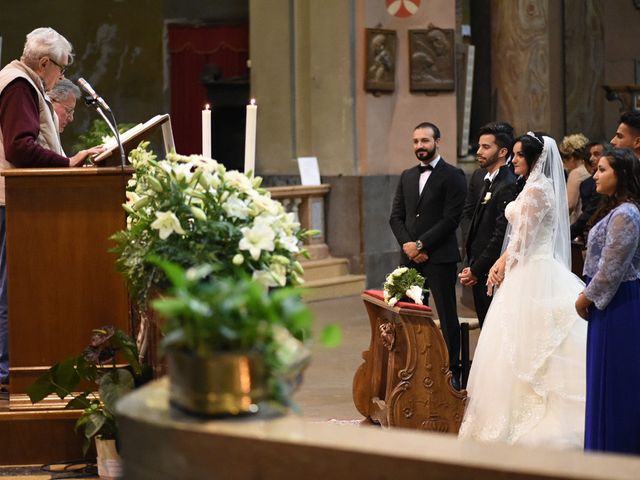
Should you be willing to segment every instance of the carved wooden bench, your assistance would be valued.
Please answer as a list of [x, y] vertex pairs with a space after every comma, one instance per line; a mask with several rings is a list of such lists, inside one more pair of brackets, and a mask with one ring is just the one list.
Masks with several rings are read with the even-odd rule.
[[455, 390], [451, 383], [452, 374], [449, 369], [447, 349], [440, 330], [433, 321], [431, 307], [401, 302], [392, 308], [383, 301], [382, 291], [368, 290], [361, 295], [368, 313], [371, 327], [371, 337], [369, 349], [363, 353], [364, 362], [355, 373], [353, 384], [353, 400], [358, 411], [367, 418], [384, 426], [394, 426], [442, 432], [457, 433], [463, 416], [467, 392]]

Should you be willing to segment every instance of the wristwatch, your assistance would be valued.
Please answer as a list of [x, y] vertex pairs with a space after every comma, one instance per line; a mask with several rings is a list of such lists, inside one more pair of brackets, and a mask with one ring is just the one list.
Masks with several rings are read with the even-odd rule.
[[415, 243], [418, 250], [422, 250], [423, 246], [422, 242], [419, 240], [418, 239]]

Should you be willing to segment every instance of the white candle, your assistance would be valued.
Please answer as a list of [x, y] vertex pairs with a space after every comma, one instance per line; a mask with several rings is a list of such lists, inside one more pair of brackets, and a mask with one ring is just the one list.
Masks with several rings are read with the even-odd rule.
[[255, 99], [251, 99], [251, 104], [246, 106], [246, 122], [245, 145], [244, 173], [248, 175], [251, 170], [253, 177], [255, 174], [255, 159], [256, 137], [257, 106], [255, 103]]
[[211, 111], [208, 103], [202, 111], [202, 153], [203, 157], [208, 158], [212, 158], [212, 152], [211, 129]]

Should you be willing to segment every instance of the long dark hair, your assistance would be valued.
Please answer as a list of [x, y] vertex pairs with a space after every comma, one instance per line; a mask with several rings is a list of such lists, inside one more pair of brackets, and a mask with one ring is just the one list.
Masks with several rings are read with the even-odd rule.
[[607, 196], [602, 200], [599, 208], [590, 219], [589, 224], [592, 226], [604, 217], [612, 210], [622, 203], [627, 202], [634, 203], [640, 210], [640, 161], [633, 151], [628, 148], [613, 148], [607, 150], [601, 158], [606, 158], [609, 164], [613, 170], [617, 180], [616, 190], [613, 195]]
[[541, 135], [534, 131], [534, 136], [529, 134], [525, 134], [517, 138], [514, 143], [520, 142], [522, 145], [522, 152], [528, 167], [528, 175], [530, 174], [534, 166], [537, 162], [543, 150], [544, 143]]

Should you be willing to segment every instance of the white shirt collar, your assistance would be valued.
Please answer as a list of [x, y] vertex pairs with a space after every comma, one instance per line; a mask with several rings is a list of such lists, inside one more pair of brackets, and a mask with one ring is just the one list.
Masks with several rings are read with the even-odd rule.
[[433, 160], [427, 163], [421, 161], [420, 163], [424, 166], [431, 165], [434, 169], [441, 158], [442, 157], [438, 154]]
[[484, 180], [488, 180], [487, 179], [491, 182], [493, 182], [499, 172], [500, 168], [498, 168], [492, 173], [487, 172], [484, 177]]

